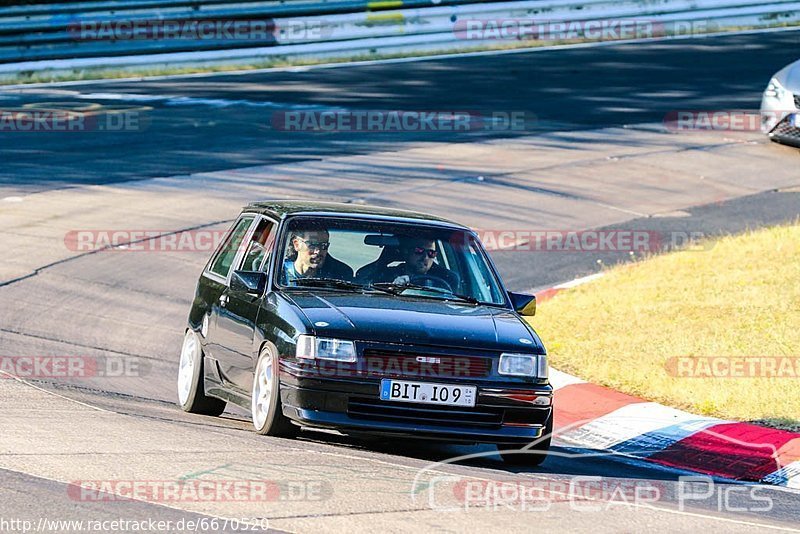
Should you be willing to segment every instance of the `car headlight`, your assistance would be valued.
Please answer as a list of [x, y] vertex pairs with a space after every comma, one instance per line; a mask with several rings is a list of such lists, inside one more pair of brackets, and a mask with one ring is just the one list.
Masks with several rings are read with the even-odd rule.
[[296, 357], [304, 359], [318, 359], [331, 360], [343, 362], [355, 362], [357, 358], [354, 342], [352, 341], [329, 338], [322, 338], [310, 335], [300, 335], [297, 341]]
[[774, 98], [779, 100], [783, 100], [787, 92], [785, 88], [774, 78], [772, 78], [764, 92], [764, 96], [767, 97]]
[[539, 378], [543, 379], [548, 377], [548, 364], [546, 355], [537, 355], [521, 354], [505, 353], [500, 356], [498, 368], [499, 374], [511, 376], [523, 376]]

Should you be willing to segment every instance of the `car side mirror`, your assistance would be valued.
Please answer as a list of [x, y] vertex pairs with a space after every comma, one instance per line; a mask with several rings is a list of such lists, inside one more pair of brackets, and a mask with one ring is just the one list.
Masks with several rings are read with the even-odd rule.
[[509, 292], [508, 295], [515, 310], [522, 316], [534, 316], [536, 312], [536, 297], [533, 295]]
[[266, 273], [258, 271], [245, 271], [237, 270], [232, 273], [230, 284], [231, 291], [245, 293], [256, 296], [262, 295], [266, 287], [267, 276]]

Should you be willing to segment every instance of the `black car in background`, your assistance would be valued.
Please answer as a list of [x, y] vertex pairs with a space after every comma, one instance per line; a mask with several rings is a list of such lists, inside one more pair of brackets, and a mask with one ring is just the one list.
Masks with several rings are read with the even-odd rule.
[[363, 206], [302, 201], [257, 202], [246, 206], [200, 275], [182, 347], [178, 384], [179, 403], [186, 412], [221, 415], [228, 401], [250, 410], [258, 434], [291, 437], [299, 428], [332, 429], [350, 435], [367, 434], [468, 443], [495, 443], [508, 463], [536, 465], [545, 459], [554, 416], [545, 347], [533, 329], [520, 316], [535, 313], [535, 297], [506, 292], [491, 260], [473, 231], [450, 221], [417, 213]]

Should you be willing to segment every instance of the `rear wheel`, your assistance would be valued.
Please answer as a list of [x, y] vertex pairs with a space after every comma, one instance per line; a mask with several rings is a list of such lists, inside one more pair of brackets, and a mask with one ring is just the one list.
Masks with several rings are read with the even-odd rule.
[[177, 381], [178, 399], [182, 409], [187, 412], [206, 415], [217, 416], [223, 413], [226, 406], [226, 402], [216, 398], [205, 396], [203, 376], [203, 353], [199, 338], [194, 330], [187, 330], [182, 347]]
[[278, 357], [266, 346], [260, 353], [254, 377], [251, 395], [251, 410], [253, 424], [257, 433], [261, 435], [267, 435], [279, 437], [292, 437], [297, 434], [297, 429], [283, 413], [280, 392]]
[[529, 447], [528, 444], [522, 446], [497, 444], [497, 448], [504, 462], [510, 465], [526, 467], [536, 467], [542, 464], [546, 459], [551, 443], [551, 437], [553, 430], [553, 416], [552, 414], [546, 425], [542, 437], [536, 439], [534, 445]]

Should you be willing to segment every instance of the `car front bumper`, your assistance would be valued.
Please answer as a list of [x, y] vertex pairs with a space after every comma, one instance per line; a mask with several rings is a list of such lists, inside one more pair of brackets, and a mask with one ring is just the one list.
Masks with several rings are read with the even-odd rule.
[[786, 90], [780, 98], [764, 95], [760, 108], [762, 132], [766, 134], [774, 141], [793, 146], [800, 146], [800, 125], [794, 117], [800, 114], [800, 94], [793, 94]]
[[[468, 443], [523, 444], [541, 437], [552, 414], [552, 387], [548, 384], [523, 387], [516, 383], [504, 384], [488, 381], [472, 381], [479, 388], [475, 408], [445, 407], [428, 404], [388, 402], [380, 400], [380, 379], [364, 379], [350, 380], [299, 376], [281, 371], [281, 398], [284, 414], [300, 426], [335, 430], [345, 434], [365, 434]], [[444, 378], [422, 378], [402, 377], [403, 380], [430, 381], [440, 383], [455, 383]], [[534, 406], [530, 403], [534, 397], [548, 397], [550, 406]]]
[[[777, 124], [768, 134], [771, 139], [779, 143], [800, 148], [800, 122], [793, 121], [791, 115], [780, 120]], [[798, 111], [798, 116], [800, 116], [800, 111]]]

